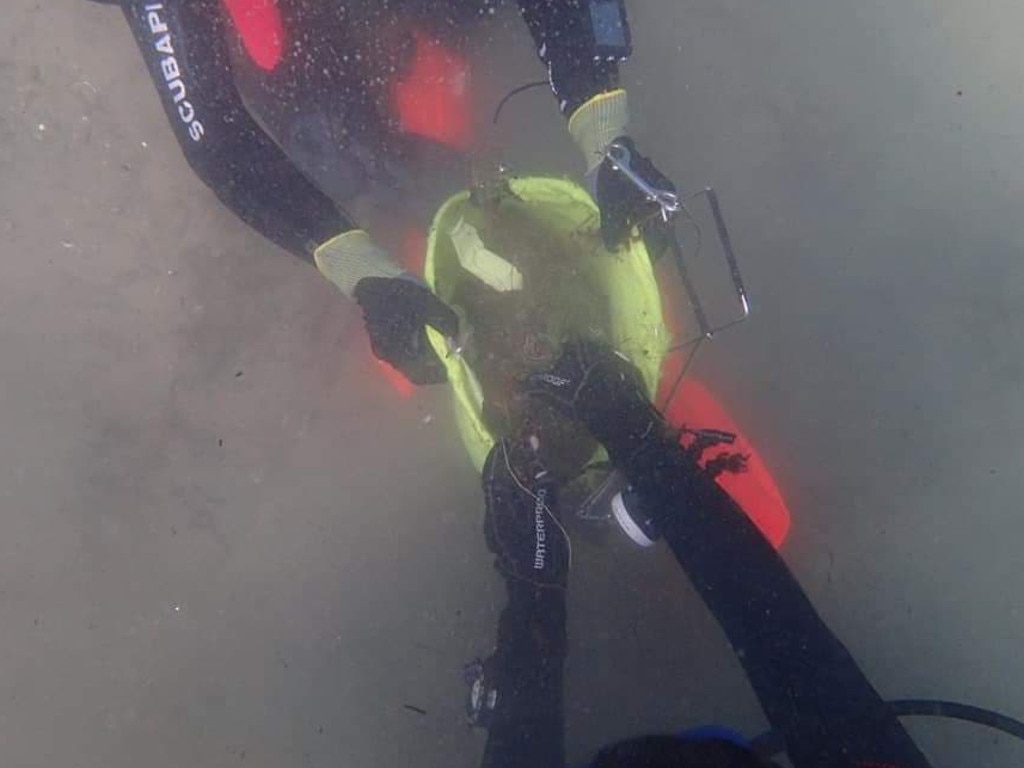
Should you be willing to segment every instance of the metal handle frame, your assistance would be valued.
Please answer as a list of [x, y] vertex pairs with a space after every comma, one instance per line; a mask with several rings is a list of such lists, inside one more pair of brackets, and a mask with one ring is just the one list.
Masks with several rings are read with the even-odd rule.
[[[718, 334], [747, 320], [751, 313], [750, 301], [735, 254], [717, 193], [713, 188], [707, 187], [687, 199], [703, 196], [707, 198], [714, 222], [717, 236], [727, 264], [734, 293], [740, 308], [740, 314], [719, 326], [711, 324], [696, 286], [691, 278], [681, 244], [674, 230], [670, 232], [669, 245], [680, 279], [698, 326], [698, 334], [669, 348], [666, 354], [690, 350], [664, 404], [670, 403], [701, 345]], [[678, 194], [673, 190], [657, 188], [632, 168], [632, 153], [624, 143], [614, 141], [606, 149], [606, 158], [610, 164], [624, 175], [644, 196], [646, 200], [658, 207], [658, 214], [665, 225], [671, 227], [676, 216], [682, 211], [691, 220], [697, 229], [699, 242], [700, 229]]]
[[716, 335], [745, 321], [750, 317], [751, 311], [749, 296], [747, 292], [716, 191], [709, 186], [690, 197], [706, 197], [714, 220], [717, 235], [727, 264], [734, 293], [740, 308], [739, 315], [720, 325], [712, 326], [709, 321], [698, 291], [689, 274], [681, 244], [674, 233], [670, 240], [670, 246], [678, 272], [697, 321], [699, 331], [698, 335], [669, 349], [669, 352], [678, 351], [698, 342], [711, 339]]

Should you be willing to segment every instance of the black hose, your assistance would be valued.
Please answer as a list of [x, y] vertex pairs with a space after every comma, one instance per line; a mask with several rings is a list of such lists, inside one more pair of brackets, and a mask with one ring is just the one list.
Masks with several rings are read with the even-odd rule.
[[[933, 717], [958, 720], [992, 728], [1024, 742], [1024, 722], [994, 711], [966, 704], [941, 700], [908, 699], [889, 702], [888, 706], [893, 714], [898, 717]], [[777, 732], [771, 731], [758, 737], [751, 742], [751, 748], [761, 757], [769, 760], [779, 756], [785, 751], [785, 744], [782, 737]]]
[[911, 699], [890, 702], [890, 706], [895, 714], [900, 717], [923, 716], [937, 717], [960, 720], [989, 727], [1024, 741], [1024, 722], [994, 711], [970, 705], [940, 700], [924, 700]]
[[493, 125], [498, 123], [503, 109], [510, 100], [517, 95], [528, 90], [539, 87], [549, 85], [548, 80], [542, 80], [528, 83], [513, 89], [500, 101], [495, 111], [493, 118]]

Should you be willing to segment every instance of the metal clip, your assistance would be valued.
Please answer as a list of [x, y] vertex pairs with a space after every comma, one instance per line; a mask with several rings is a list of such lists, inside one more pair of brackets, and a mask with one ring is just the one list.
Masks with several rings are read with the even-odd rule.
[[656, 188], [633, 169], [631, 164], [632, 154], [628, 147], [618, 142], [611, 142], [606, 151], [606, 159], [618, 170], [644, 195], [646, 199], [659, 207], [662, 220], [667, 224], [672, 217], [682, 210], [682, 203], [678, 194], [670, 190]]

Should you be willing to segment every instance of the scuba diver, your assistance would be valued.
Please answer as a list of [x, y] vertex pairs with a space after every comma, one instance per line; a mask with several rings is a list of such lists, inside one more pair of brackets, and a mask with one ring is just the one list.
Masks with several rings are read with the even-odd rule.
[[[393, 158], [409, 158], [430, 141], [401, 136], [389, 97], [391, 84], [400, 81], [427, 35], [441, 40], [493, 11], [494, 0], [94, 0], [121, 4], [180, 145], [193, 170], [231, 211], [271, 241], [312, 264], [345, 295], [359, 302], [374, 354], [417, 384], [443, 382], [445, 374], [425, 335], [427, 323], [453, 339], [458, 333], [458, 317], [416, 277], [402, 268], [359, 225], [349, 210], [361, 195], [401, 174]], [[607, 161], [605, 151], [614, 140], [631, 148], [634, 172], [661, 189], [675, 189], [627, 137], [628, 97], [619, 84], [619, 64], [631, 54], [631, 36], [623, 0], [517, 0], [570, 132], [586, 160], [586, 180], [602, 211], [602, 233], [610, 248], [622, 242], [636, 223], [651, 219], [652, 204]], [[295, 160], [315, 142], [329, 143], [337, 159], [313, 171]], [[296, 128], [295, 115], [316, 110], [327, 101], [340, 104], [335, 113]], [[255, 81], [261, 89], [261, 99], [279, 103], [261, 111], [241, 84]], [[277, 118], [289, 123], [289, 136], [270, 130]]]
[[[645, 394], [639, 373], [624, 357], [594, 343], [571, 343], [551, 371], [527, 376], [522, 384], [522, 396], [537, 400], [586, 427], [629, 481], [629, 517], [652, 539], [663, 538], [724, 632], [737, 655], [767, 717], [795, 768], [927, 768], [929, 763], [843, 645], [826, 626], [775, 549], [672, 432]], [[571, 556], [569, 540], [556, 513], [560, 479], [548, 469], [543, 442], [525, 426], [522, 436], [497, 442], [483, 469], [486, 541], [506, 582], [507, 601], [499, 620], [495, 652], [469, 668], [471, 722], [489, 729], [483, 768], [564, 768], [562, 680], [566, 649], [566, 594]], [[601, 749], [592, 764], [596, 768], [756, 768], [774, 765], [734, 733], [713, 727], [682, 736], [647, 736]]]

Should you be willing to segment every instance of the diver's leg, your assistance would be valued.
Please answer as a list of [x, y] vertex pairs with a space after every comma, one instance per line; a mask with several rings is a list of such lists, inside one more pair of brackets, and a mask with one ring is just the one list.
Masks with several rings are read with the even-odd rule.
[[508, 602], [500, 617], [496, 652], [486, 663], [486, 694], [494, 691], [493, 708], [488, 714], [488, 737], [481, 768], [565, 768], [563, 697], [563, 672], [566, 649], [566, 598], [563, 590], [537, 590], [527, 583], [508, 580]]

